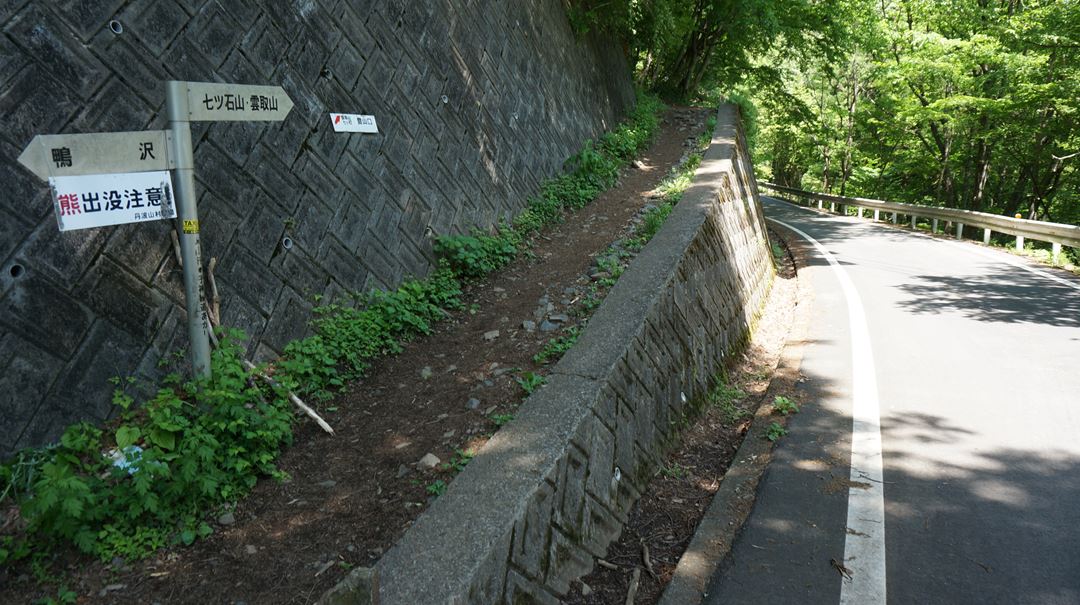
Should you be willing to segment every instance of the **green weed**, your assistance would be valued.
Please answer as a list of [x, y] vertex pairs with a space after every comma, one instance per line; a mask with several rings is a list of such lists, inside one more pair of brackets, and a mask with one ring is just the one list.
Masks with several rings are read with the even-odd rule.
[[531, 395], [536, 390], [546, 382], [546, 380], [543, 376], [527, 371], [518, 376], [515, 380], [527, 395]]
[[576, 343], [580, 333], [580, 329], [577, 326], [568, 328], [565, 335], [552, 339], [547, 342], [542, 350], [533, 357], [534, 362], [540, 364], [544, 364], [558, 360], [567, 351]]
[[764, 436], [764, 438], [772, 442], [776, 441], [782, 437], [788, 434], [788, 431], [781, 425], [777, 422], [772, 422], [766, 429]]
[[798, 405], [792, 400], [786, 397], [778, 395], [774, 399], [773, 407], [776, 411], [785, 416], [794, 413], [798, 413], [800, 410]]
[[492, 414], [490, 418], [494, 423], [497, 427], [501, 427], [514, 419], [513, 414]]

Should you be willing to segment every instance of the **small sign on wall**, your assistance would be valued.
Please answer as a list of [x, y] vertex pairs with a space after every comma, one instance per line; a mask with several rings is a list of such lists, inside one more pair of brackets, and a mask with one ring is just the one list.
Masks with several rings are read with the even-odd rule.
[[378, 133], [375, 116], [368, 115], [331, 113], [330, 116], [334, 130], [338, 132], [373, 133]]

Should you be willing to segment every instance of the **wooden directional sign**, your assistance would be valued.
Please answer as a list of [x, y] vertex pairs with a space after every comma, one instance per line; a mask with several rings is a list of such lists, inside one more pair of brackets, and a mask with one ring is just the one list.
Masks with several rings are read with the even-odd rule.
[[49, 179], [59, 227], [61, 231], [174, 218], [176, 214], [172, 182], [168, 171], [68, 176], [56, 176]]
[[294, 105], [282, 87], [215, 83], [185, 82], [188, 95], [188, 103], [189, 121], [283, 121]]
[[55, 176], [71, 176], [95, 174], [124, 173], [167, 170], [175, 167], [169, 155], [169, 131], [156, 131], [45, 135], [37, 135], [17, 158], [19, 162], [43, 180]]

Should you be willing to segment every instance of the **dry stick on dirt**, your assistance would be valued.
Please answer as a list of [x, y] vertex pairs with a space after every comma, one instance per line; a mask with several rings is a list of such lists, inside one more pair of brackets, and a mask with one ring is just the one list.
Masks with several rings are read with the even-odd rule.
[[633, 573], [625, 601], [625, 605], [633, 605], [639, 585], [640, 577], [640, 568], [634, 567]]
[[[261, 379], [276, 390], [284, 390], [287, 394], [289, 401], [313, 420], [326, 432], [331, 435], [335, 434], [334, 430], [327, 422], [290, 390], [284, 388], [275, 379], [259, 371], [254, 364], [247, 360], [242, 361], [247, 370]], [[217, 348], [220, 344], [213, 330], [220, 325], [220, 319], [211, 307], [211, 302], [206, 301], [206, 311], [212, 324], [208, 334], [213, 346]], [[220, 309], [220, 303], [216, 283], [213, 278], [213, 270], [216, 265], [216, 256], [211, 259], [208, 273], [210, 284], [213, 308]], [[173, 230], [173, 239], [177, 253], [179, 249], [178, 238]]]
[[174, 229], [170, 233], [173, 245], [173, 249], [178, 266], [182, 268], [183, 264], [180, 245], [178, 237]]
[[616, 570], [620, 568], [618, 566], [603, 559], [598, 559], [597, 562], [600, 566], [610, 570]]
[[659, 579], [653, 568], [649, 551], [649, 549], [643, 537], [640, 542], [642, 549], [642, 556], [643, 562], [648, 573], [655, 580]]

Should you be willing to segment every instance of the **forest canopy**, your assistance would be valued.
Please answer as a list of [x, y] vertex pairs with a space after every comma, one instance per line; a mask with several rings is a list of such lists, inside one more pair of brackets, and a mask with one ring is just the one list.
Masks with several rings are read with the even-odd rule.
[[581, 30], [598, 30], [621, 40], [641, 85], [673, 100], [736, 100], [755, 122], [754, 153], [759, 178], [811, 190], [998, 213], [1080, 224], [1080, 0], [567, 0], [572, 23]]

